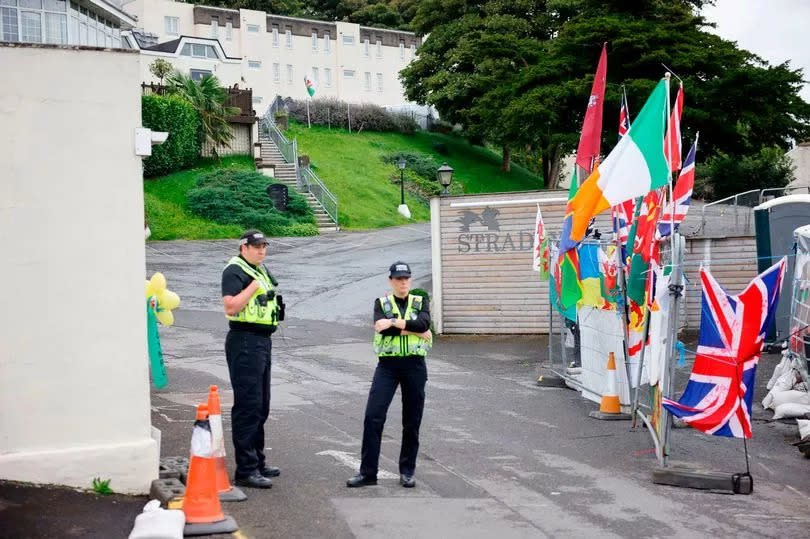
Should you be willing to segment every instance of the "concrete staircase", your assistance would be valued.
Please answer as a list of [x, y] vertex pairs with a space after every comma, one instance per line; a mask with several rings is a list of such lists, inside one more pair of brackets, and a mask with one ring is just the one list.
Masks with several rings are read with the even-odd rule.
[[305, 197], [313, 211], [320, 234], [338, 231], [337, 225], [326, 212], [312, 193], [299, 191], [297, 182], [295, 164], [286, 162], [284, 157], [273, 140], [264, 133], [260, 132], [259, 138], [260, 148], [260, 157], [262, 165], [272, 164], [274, 168], [274, 177], [275, 183], [281, 183], [287, 185], [290, 190], [294, 190]]

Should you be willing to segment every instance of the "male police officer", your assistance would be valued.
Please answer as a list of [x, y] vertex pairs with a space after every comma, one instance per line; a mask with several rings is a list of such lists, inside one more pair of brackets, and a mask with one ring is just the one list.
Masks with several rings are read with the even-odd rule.
[[427, 301], [420, 296], [410, 294], [411, 269], [405, 262], [397, 262], [389, 268], [389, 281], [392, 293], [374, 300], [374, 350], [379, 359], [374, 375], [365, 412], [364, 429], [359, 474], [346, 481], [348, 487], [359, 487], [377, 484], [378, 463], [383, 429], [388, 408], [399, 384], [402, 392], [402, 443], [399, 461], [400, 484], [409, 489], [416, 485], [413, 477], [419, 445], [419, 430], [423, 413], [427, 375], [425, 358], [431, 347], [430, 316]]
[[236, 464], [235, 485], [259, 488], [272, 488], [271, 478], [280, 475], [280, 469], [265, 465], [264, 444], [264, 426], [269, 414], [271, 373], [271, 334], [276, 330], [279, 320], [283, 318], [283, 304], [275, 289], [278, 283], [262, 264], [266, 255], [267, 242], [263, 234], [255, 229], [244, 233], [240, 239], [240, 255], [230, 259], [222, 274], [222, 292], [224, 308], [230, 329], [226, 338], [225, 351], [234, 398], [231, 419]]

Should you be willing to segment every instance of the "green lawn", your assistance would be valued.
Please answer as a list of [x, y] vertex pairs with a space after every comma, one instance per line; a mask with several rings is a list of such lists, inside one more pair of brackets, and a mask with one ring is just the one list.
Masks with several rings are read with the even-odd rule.
[[242, 155], [225, 157], [219, 163], [211, 159], [201, 160], [196, 167], [161, 177], [144, 180], [145, 210], [153, 240], [235, 238], [241, 234], [242, 230], [238, 225], [224, 225], [194, 216], [188, 210], [186, 200], [187, 192], [194, 187], [197, 175], [220, 167], [233, 167], [242, 169], [253, 170], [253, 160], [251, 156]]
[[[340, 226], [351, 229], [365, 229], [404, 224], [410, 221], [397, 214], [397, 207], [400, 200], [399, 185], [390, 181], [391, 176], [398, 172], [392, 165], [383, 163], [380, 158], [384, 154], [397, 151], [417, 151], [431, 155], [440, 163], [445, 161], [455, 169], [453, 179], [462, 183], [466, 193], [502, 192], [541, 189], [543, 185], [541, 179], [520, 167], [513, 165], [510, 174], [500, 171], [501, 156], [488, 149], [471, 145], [461, 138], [435, 133], [421, 132], [411, 135], [392, 133], [366, 132], [348, 134], [346, 130], [332, 129], [316, 126], [309, 129], [299, 124], [293, 124], [286, 136], [298, 138], [298, 151], [309, 155], [319, 177], [338, 198]], [[406, 201], [411, 211], [413, 220], [424, 221], [429, 219], [429, 207], [425, 201], [406, 193]], [[433, 143], [442, 142], [449, 151], [447, 157], [433, 150]]]

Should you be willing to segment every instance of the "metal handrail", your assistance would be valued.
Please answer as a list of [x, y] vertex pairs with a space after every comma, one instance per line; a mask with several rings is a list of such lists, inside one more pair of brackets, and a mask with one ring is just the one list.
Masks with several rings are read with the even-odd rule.
[[307, 167], [299, 167], [298, 158], [297, 139], [288, 140], [275, 123], [273, 113], [269, 110], [261, 120], [260, 126], [270, 137], [279, 149], [286, 162], [294, 165], [297, 187], [299, 191], [311, 193], [339, 229], [338, 214], [338, 199], [328, 189], [312, 170]]
[[784, 194], [777, 196], [784, 196], [790, 192], [797, 190], [806, 190], [810, 195], [810, 186], [799, 186], [789, 187], [785, 187], [777, 188], [771, 188], [763, 189], [760, 193], [759, 201], [760, 203], [764, 202], [765, 192], [780, 192]]
[[335, 224], [339, 230], [338, 211], [338, 199], [328, 189], [312, 170], [308, 167], [301, 167], [299, 170], [299, 183], [303, 184], [304, 190], [312, 194]]

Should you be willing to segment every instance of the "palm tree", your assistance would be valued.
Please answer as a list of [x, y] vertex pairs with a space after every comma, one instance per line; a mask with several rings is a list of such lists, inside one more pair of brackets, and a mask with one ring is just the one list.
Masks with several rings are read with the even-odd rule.
[[174, 95], [178, 95], [191, 103], [198, 113], [200, 117], [204, 137], [212, 146], [213, 155], [218, 158], [216, 147], [223, 146], [230, 148], [230, 143], [233, 137], [233, 133], [227, 118], [231, 116], [238, 115], [240, 111], [237, 107], [227, 106], [228, 94], [227, 90], [221, 87], [217, 78], [212, 75], [205, 75], [200, 81], [195, 81], [190, 77], [176, 71], [167, 78], [167, 92]]

